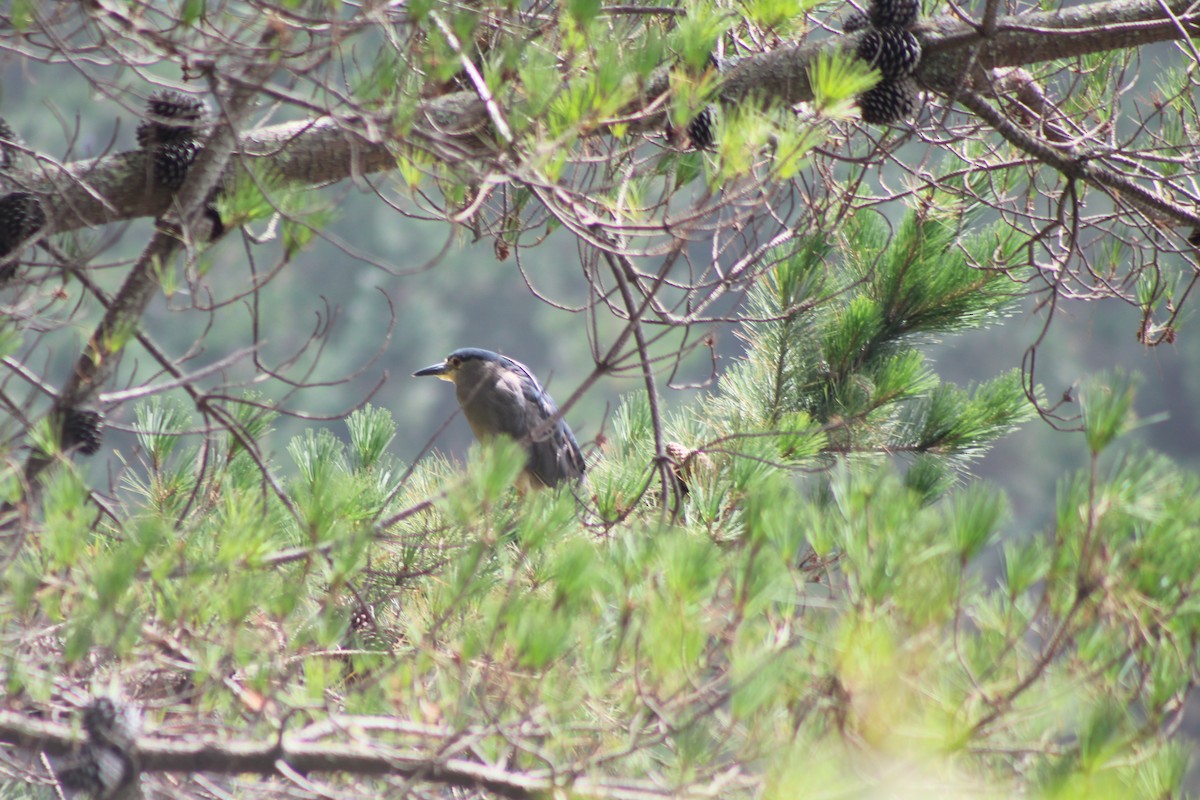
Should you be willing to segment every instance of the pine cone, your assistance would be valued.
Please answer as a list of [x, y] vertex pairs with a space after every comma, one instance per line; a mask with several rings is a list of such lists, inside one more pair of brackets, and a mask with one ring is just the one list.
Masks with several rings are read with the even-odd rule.
[[117, 748], [88, 743], [73, 756], [55, 764], [54, 770], [61, 787], [73, 793], [86, 794], [97, 800], [104, 800], [118, 796], [119, 792], [136, 780], [138, 773], [137, 767], [128, 753]]
[[147, 149], [162, 145], [179, 144], [194, 141], [199, 133], [200, 124], [206, 114], [205, 103], [197, 98], [170, 90], [160, 90], [152, 94], [147, 102], [147, 118], [138, 127], [136, 133], [139, 146]]
[[4, 258], [14, 253], [22, 243], [26, 242], [40, 229], [46, 225], [47, 219], [40, 202], [35, 195], [27, 192], [14, 192], [0, 197], [0, 284], [5, 283], [14, 276], [19, 265], [17, 261], [13, 260], [3, 263]]
[[844, 16], [841, 23], [843, 33], [851, 33], [868, 28], [870, 25], [870, 21], [866, 14], [856, 11], [851, 11]]
[[101, 696], [95, 698], [83, 709], [82, 722], [89, 739], [77, 753], [54, 764], [55, 774], [62, 787], [78, 792], [83, 792], [98, 800], [113, 797], [137, 779], [138, 771], [132, 752], [133, 744], [140, 730], [140, 712], [134, 705], [120, 704], [109, 698]]
[[879, 69], [885, 81], [911, 75], [917, 68], [921, 55], [920, 44], [913, 34], [899, 28], [890, 27], [881, 29], [868, 31], [859, 42], [857, 49], [858, 56]]
[[665, 445], [666, 455], [673, 461], [672, 468], [683, 494], [690, 494], [690, 484], [699, 477], [711, 475], [715, 467], [710, 457], [701, 450], [690, 450], [682, 444], [672, 441]]
[[363, 604], [355, 606], [351, 611], [349, 628], [343, 639], [340, 649], [347, 652], [342, 656], [344, 667], [344, 678], [348, 685], [356, 683], [364, 677], [364, 672], [360, 672], [359, 668], [369, 669], [376, 658], [358, 653], [351, 655], [351, 651], [375, 651], [383, 654], [392, 648], [386, 635], [381, 635], [374, 610], [371, 606]]
[[183, 184], [188, 171], [201, 147], [197, 141], [207, 111], [202, 100], [174, 91], [164, 90], [153, 93], [147, 103], [147, 118], [138, 126], [136, 134], [139, 145], [148, 152], [152, 160], [154, 181], [164, 187], [176, 192]]
[[374, 626], [375, 615], [373, 609], [367, 605], [363, 604], [355, 607], [352, 611], [350, 617], [350, 630], [357, 632], [369, 630], [373, 630]]
[[183, 184], [186, 179], [189, 168], [194, 161], [199, 150], [199, 145], [192, 141], [185, 141], [180, 143], [161, 145], [155, 148], [153, 156], [154, 178], [157, 183], [173, 191], [178, 190]]
[[37, 197], [29, 192], [14, 192], [0, 197], [0, 257], [8, 255], [20, 244], [29, 238], [47, 222], [45, 214]]
[[368, 605], [364, 604], [357, 606], [351, 611], [349, 628], [344, 639], [343, 649], [353, 650], [358, 649], [387, 649], [387, 643], [379, 633], [374, 609]]
[[[89, 409], [71, 409], [66, 416], [62, 434], [62, 441], [64, 449], [74, 449], [84, 456], [91, 456], [98, 452], [102, 444], [103, 432], [103, 417], [99, 412]], [[85, 711], [85, 728], [88, 717]]]
[[897, 27], [906, 28], [916, 23], [920, 13], [920, 0], [874, 0], [870, 8], [870, 20], [872, 25], [877, 28]]
[[127, 747], [133, 743], [141, 729], [141, 719], [140, 710], [134, 704], [120, 703], [107, 696], [95, 696], [83, 710], [82, 719], [83, 727], [91, 742], [123, 747]]
[[690, 147], [698, 150], [711, 148], [715, 143], [715, 108], [711, 105], [704, 108], [687, 126], [687, 131]]
[[861, 117], [864, 122], [875, 124], [889, 124], [910, 117], [915, 112], [918, 101], [918, 94], [915, 82], [910, 78], [901, 78], [896, 80], [882, 81], [870, 90], [859, 96], [858, 101], [861, 111]]

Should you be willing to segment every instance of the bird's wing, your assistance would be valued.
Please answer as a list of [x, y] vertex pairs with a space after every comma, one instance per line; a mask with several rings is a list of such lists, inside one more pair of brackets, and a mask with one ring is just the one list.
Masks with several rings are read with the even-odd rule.
[[583, 477], [586, 467], [585, 461], [580, 448], [570, 428], [564, 420], [558, 422], [560, 438], [563, 443], [559, 448], [558, 453], [559, 464], [564, 474], [573, 479], [578, 479]]
[[[565, 419], [560, 417], [550, 430], [536, 434], [530, 444], [531, 461], [530, 470], [548, 486], [553, 486], [561, 478], [576, 479], [582, 477], [585, 467], [583, 455], [571, 429]], [[530, 430], [534, 431], [547, 420], [558, 414], [557, 405], [529, 369], [519, 362], [510, 359], [512, 369], [525, 377], [521, 384], [527, 409], [527, 419]]]

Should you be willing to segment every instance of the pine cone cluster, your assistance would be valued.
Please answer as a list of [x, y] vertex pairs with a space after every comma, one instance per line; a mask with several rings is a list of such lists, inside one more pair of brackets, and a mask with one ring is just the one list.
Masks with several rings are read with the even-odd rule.
[[857, 50], [858, 57], [877, 68], [886, 80], [910, 76], [915, 70], [919, 62], [921, 54], [920, 44], [912, 33], [901, 28], [869, 28], [860, 41]]
[[66, 414], [62, 430], [62, 444], [64, 449], [73, 449], [85, 456], [91, 456], [98, 452], [102, 444], [103, 432], [103, 416], [96, 410], [79, 408], [72, 409]]
[[911, 77], [918, 67], [921, 56], [920, 42], [908, 29], [918, 21], [920, 9], [919, 0], [873, 0], [866, 14], [855, 12], [843, 19], [843, 29], [846, 33], [865, 30], [857, 49], [858, 56], [880, 71], [882, 79], [875, 87], [859, 96], [858, 100], [863, 121], [874, 124], [889, 124], [911, 116], [916, 111], [919, 99], [917, 86]]
[[190, 167], [194, 161], [200, 146], [195, 142], [186, 142], [178, 144], [159, 145], [154, 151], [154, 180], [166, 188], [175, 191], [182, 187]]
[[869, 9], [869, 17], [871, 25], [878, 29], [883, 29], [895, 27], [905, 29], [915, 24], [919, 18], [920, 8], [920, 0], [874, 0]]
[[369, 606], [364, 604], [354, 607], [350, 615], [349, 631], [351, 635], [364, 636], [375, 636], [375, 614], [373, 609]]
[[200, 148], [198, 137], [202, 131], [207, 109], [201, 100], [174, 91], [162, 90], [151, 95], [147, 103], [147, 118], [139, 124], [136, 133], [138, 144], [152, 156], [155, 182], [173, 191], [180, 189]]
[[30, 237], [39, 229], [46, 224], [46, 216], [37, 197], [29, 192], [12, 192], [0, 198], [0, 257], [9, 254], [22, 242]]
[[121, 747], [129, 747], [140, 731], [140, 713], [136, 707], [123, 703], [119, 704], [110, 697], [97, 696], [84, 708], [82, 716], [82, 726], [92, 742]]
[[174, 144], [195, 140], [197, 133], [206, 114], [206, 109], [203, 101], [174, 91], [162, 90], [152, 94], [147, 102], [147, 119], [140, 123], [137, 129], [137, 139], [140, 146], [146, 148], [163, 144]]
[[852, 11], [844, 16], [841, 23], [843, 32], [848, 34], [871, 27], [871, 23], [870, 19], [867, 15], [857, 11]]
[[905, 77], [889, 81], [886, 79], [858, 97], [862, 121], [872, 124], [886, 124], [909, 117], [916, 111], [918, 96], [917, 86], [911, 78]]

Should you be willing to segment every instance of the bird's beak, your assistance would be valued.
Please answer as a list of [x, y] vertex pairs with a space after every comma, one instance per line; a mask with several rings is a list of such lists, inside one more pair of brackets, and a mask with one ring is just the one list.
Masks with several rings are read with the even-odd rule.
[[421, 369], [413, 373], [413, 377], [419, 377], [434, 376], [448, 381], [453, 382], [448, 365], [444, 361]]

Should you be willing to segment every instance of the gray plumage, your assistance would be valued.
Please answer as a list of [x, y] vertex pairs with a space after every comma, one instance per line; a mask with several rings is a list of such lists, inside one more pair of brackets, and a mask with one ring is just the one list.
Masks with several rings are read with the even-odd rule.
[[536, 486], [554, 487], [564, 480], [577, 480], [583, 477], [585, 465], [579, 446], [568, 424], [561, 418], [549, 426], [545, 423], [559, 413], [555, 403], [528, 368], [519, 362], [491, 351], [475, 348], [463, 348], [453, 352], [442, 362], [414, 372], [414, 377], [433, 376], [454, 383], [458, 401], [473, 432], [479, 440], [486, 441], [498, 435], [504, 435], [520, 443], [528, 455], [524, 476], [527, 483]]

